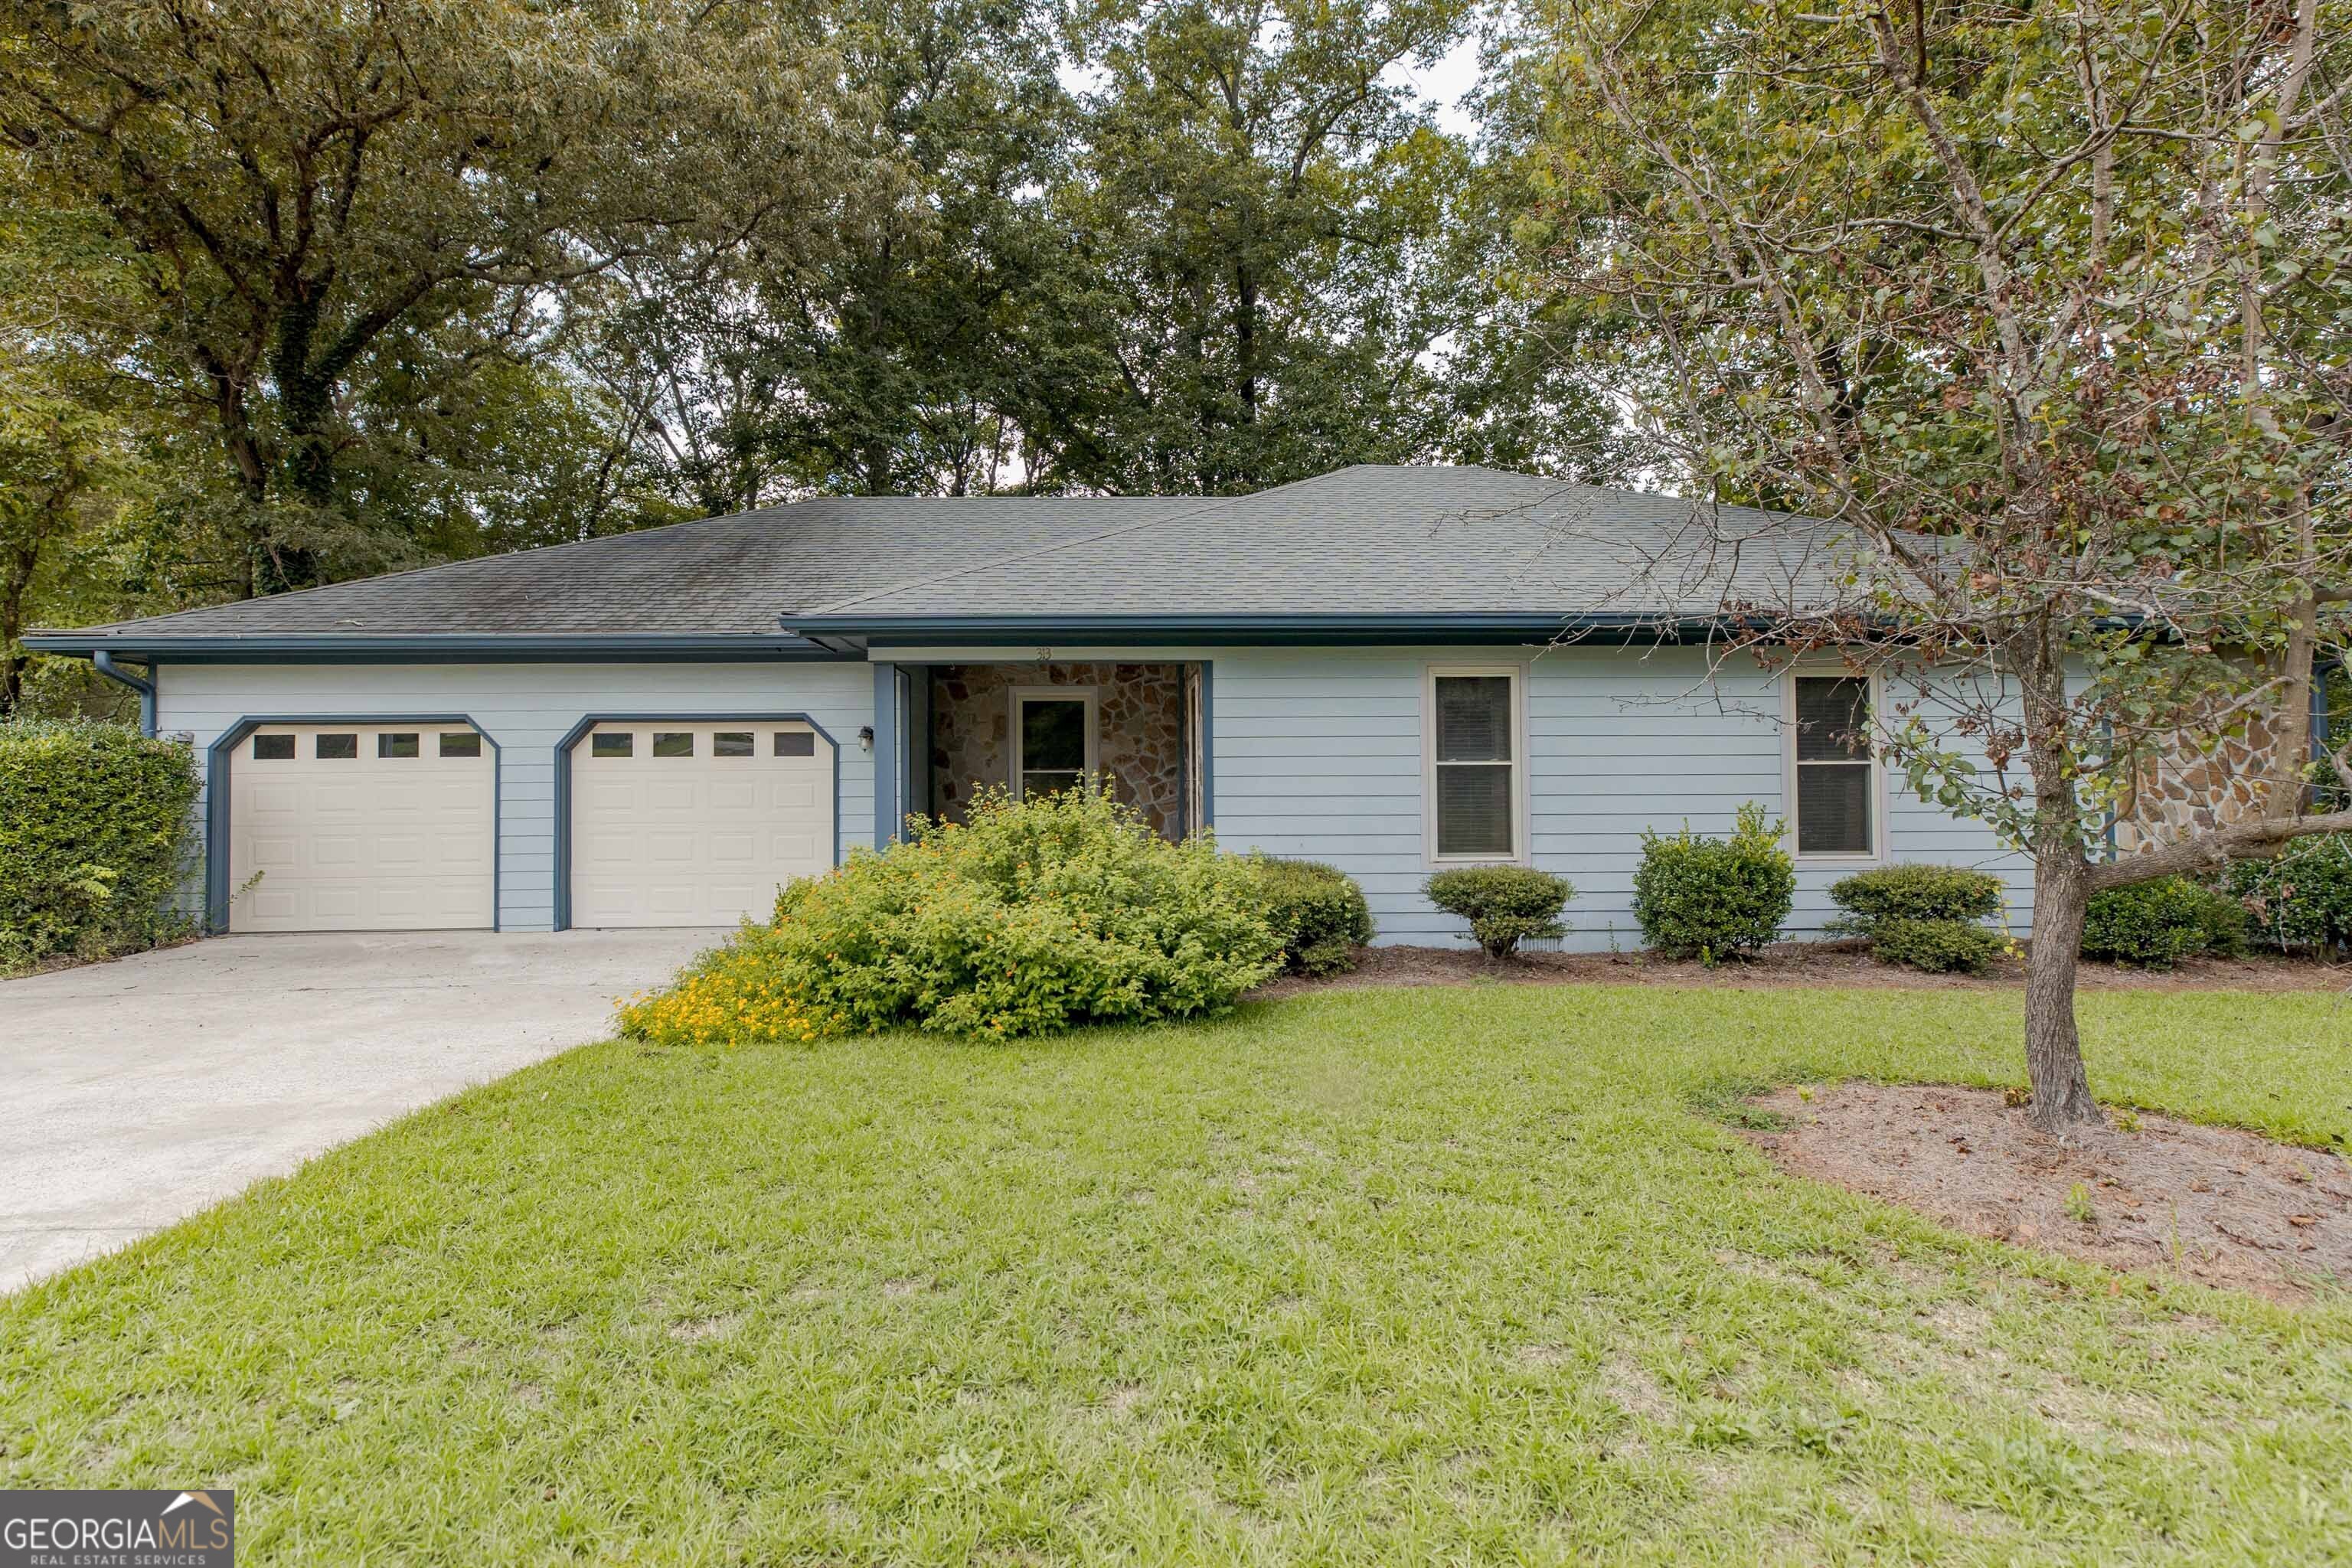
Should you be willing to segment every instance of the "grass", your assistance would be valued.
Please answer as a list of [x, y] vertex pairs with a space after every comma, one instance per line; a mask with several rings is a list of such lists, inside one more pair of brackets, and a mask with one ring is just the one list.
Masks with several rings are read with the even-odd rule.
[[[2352, 1307], [2337, 1295], [2295, 1309], [1970, 1241], [1868, 1201], [1778, 1174], [1713, 1114], [1749, 1086], [1860, 1075], [2004, 1084], [2017, 1078], [2018, 1001], [2002, 994], [1486, 987], [1331, 993], [1254, 1007], [1225, 1022], [983, 1048], [909, 1037], [737, 1053], [590, 1047], [427, 1110], [130, 1250], [0, 1302], [0, 1486], [236, 1486], [246, 1563], [778, 1563], [2320, 1562], [2352, 1554]], [[2352, 1135], [2352, 1013], [2328, 997], [2170, 993], [2084, 998], [2094, 1081], [2107, 1098], [2322, 1143]]]

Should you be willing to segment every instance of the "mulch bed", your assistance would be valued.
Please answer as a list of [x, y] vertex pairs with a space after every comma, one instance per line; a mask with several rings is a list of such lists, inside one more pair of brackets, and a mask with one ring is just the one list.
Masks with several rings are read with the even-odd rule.
[[1749, 1102], [1787, 1121], [1784, 1129], [1747, 1133], [1782, 1169], [1904, 1205], [1966, 1233], [2058, 1252], [2122, 1269], [2147, 1270], [2294, 1300], [2323, 1283], [2352, 1284], [2352, 1165], [2337, 1153], [2284, 1144], [2251, 1131], [2196, 1125], [2142, 1112], [2136, 1129], [2082, 1129], [2063, 1143], [2038, 1131], [1998, 1090], [1854, 1082], [1816, 1090], [1786, 1088]]
[[[1694, 961], [1670, 961], [1644, 953], [1527, 952], [1497, 964], [1474, 949], [1388, 946], [1360, 950], [1358, 968], [1348, 973], [1317, 981], [1289, 976], [1271, 983], [1253, 994], [1266, 999], [1338, 986], [1453, 984], [1485, 983], [1655, 984], [1748, 988], [1802, 985], [1931, 990], [2018, 990], [2024, 984], [2024, 964], [2005, 961], [1987, 976], [1928, 974], [1877, 962], [1855, 941], [1781, 943], [1751, 959], [1705, 966]], [[2301, 957], [2263, 956], [2238, 960], [2190, 959], [2170, 972], [2151, 972], [2086, 962], [2079, 972], [2083, 990], [2232, 990], [2267, 992], [2352, 989], [2352, 966]]]

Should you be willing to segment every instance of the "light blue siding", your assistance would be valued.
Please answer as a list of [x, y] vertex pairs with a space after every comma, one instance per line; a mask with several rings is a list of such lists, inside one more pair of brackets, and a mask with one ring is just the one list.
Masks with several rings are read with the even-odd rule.
[[465, 712], [499, 745], [499, 910], [503, 930], [547, 930], [553, 920], [555, 744], [589, 713], [675, 713], [682, 717], [744, 712], [804, 711], [840, 744], [839, 821], [844, 846], [871, 842], [873, 819], [873, 758], [857, 746], [857, 731], [872, 721], [873, 677], [864, 663], [779, 663], [697, 664], [167, 665], [162, 672], [158, 726], [161, 732], [192, 734], [200, 759], [215, 738], [243, 717]]
[[[1527, 666], [1528, 826], [1534, 862], [1575, 882], [1568, 945], [1587, 951], [1641, 946], [1630, 902], [1643, 827], [1725, 833], [1745, 800], [1784, 811], [1780, 693], [1772, 679], [1740, 663], [1709, 679], [1702, 650], [1580, 647], [1538, 653], [1500, 648], [1216, 648], [1154, 656], [1213, 660], [1211, 691], [1215, 830], [1226, 847], [1331, 861], [1362, 882], [1386, 942], [1464, 942], [1459, 922], [1430, 908], [1418, 890], [1430, 869], [1423, 846], [1421, 682], [1427, 663]], [[199, 750], [245, 715], [467, 712], [501, 745], [499, 913], [508, 930], [545, 929], [553, 920], [555, 744], [585, 713], [806, 711], [841, 743], [840, 818], [844, 846], [872, 840], [875, 760], [856, 744], [859, 728], [875, 722], [873, 670], [864, 663], [165, 666], [158, 726], [193, 735]], [[2010, 878], [2011, 919], [2021, 929], [2030, 915], [2027, 868], [1977, 824], [1959, 822], [1908, 795], [1895, 778], [1886, 790], [1888, 858], [1987, 866]], [[1825, 889], [1852, 866], [1801, 866], [1792, 935], [1816, 934], [1833, 910]]]
[[[1428, 663], [1527, 666], [1528, 825], [1533, 862], [1576, 883], [1566, 946], [1592, 952], [1641, 946], [1631, 895], [1644, 827], [1727, 833], [1741, 803], [1758, 800], [1777, 816], [1785, 812], [1780, 694], [1776, 679], [1742, 662], [1709, 676], [1703, 649], [1581, 647], [1528, 655], [1524, 650], [1433, 647], [1385, 649], [1275, 648], [1214, 651], [1213, 732], [1217, 834], [1225, 847], [1330, 861], [1362, 883], [1386, 942], [1466, 942], [1460, 922], [1429, 906], [1418, 889], [1431, 869], [1423, 846], [1422, 679]], [[2030, 918], [2030, 869], [1977, 823], [1960, 822], [1909, 795], [1898, 776], [1886, 788], [1886, 858], [1979, 866], [2001, 871], [2011, 883], [2011, 917], [2021, 930]], [[1801, 864], [1791, 935], [1816, 935], [1834, 911], [1826, 889], [1854, 866]]]

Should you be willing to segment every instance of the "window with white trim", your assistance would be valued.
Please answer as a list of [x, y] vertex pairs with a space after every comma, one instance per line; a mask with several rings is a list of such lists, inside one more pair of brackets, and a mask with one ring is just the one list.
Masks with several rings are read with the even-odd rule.
[[1090, 688], [1047, 687], [1013, 689], [1012, 696], [1013, 763], [1011, 775], [1015, 797], [1058, 793], [1075, 788], [1097, 772], [1097, 693]]
[[1518, 717], [1520, 672], [1515, 668], [1438, 668], [1429, 669], [1424, 693], [1428, 854], [1433, 860], [1489, 861], [1518, 859], [1521, 855], [1523, 791]]
[[1871, 682], [1867, 677], [1799, 672], [1791, 676], [1788, 724], [1792, 812], [1796, 852], [1801, 856], [1871, 858], [1877, 853], [1879, 799], [1877, 767], [1870, 749]]

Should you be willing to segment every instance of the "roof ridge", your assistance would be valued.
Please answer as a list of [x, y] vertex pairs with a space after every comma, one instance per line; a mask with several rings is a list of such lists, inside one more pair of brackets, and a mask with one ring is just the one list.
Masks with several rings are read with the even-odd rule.
[[831, 615], [866, 601], [935, 584], [974, 573], [1000, 568], [1062, 550], [1101, 541], [1139, 529], [1188, 518], [1272, 491], [1255, 491], [1245, 495], [1206, 498], [1200, 506], [1153, 516], [1011, 554], [998, 556], [881, 587], [826, 604], [779, 614], [779, 623], [787, 625], [794, 616]]

